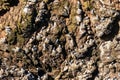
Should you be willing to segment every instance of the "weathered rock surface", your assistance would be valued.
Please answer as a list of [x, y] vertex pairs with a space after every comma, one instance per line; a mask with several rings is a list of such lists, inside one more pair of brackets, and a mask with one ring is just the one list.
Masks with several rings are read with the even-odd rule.
[[0, 3], [0, 80], [120, 80], [120, 22], [120, 0], [1, 0]]

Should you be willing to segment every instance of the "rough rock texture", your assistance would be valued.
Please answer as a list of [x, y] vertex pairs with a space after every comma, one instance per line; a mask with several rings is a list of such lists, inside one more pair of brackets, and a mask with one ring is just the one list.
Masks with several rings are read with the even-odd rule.
[[120, 22], [120, 0], [1, 0], [0, 3], [0, 80], [120, 80]]

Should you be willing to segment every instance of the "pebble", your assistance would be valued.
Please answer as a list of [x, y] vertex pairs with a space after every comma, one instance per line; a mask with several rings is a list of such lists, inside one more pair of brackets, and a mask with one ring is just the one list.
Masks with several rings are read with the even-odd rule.
[[2, 44], [6, 42], [6, 38], [4, 37], [2, 38], [0, 38], [0, 44]]
[[36, 3], [38, 1], [36, 0], [28, 0], [28, 2], [31, 2]]
[[57, 52], [60, 53], [62, 52], [62, 48], [60, 44], [56, 49]]
[[12, 29], [8, 26], [6, 26], [5, 29], [6, 35], [11, 34]]
[[27, 14], [27, 13], [31, 13], [31, 10], [30, 5], [26, 5], [23, 10], [23, 12]]

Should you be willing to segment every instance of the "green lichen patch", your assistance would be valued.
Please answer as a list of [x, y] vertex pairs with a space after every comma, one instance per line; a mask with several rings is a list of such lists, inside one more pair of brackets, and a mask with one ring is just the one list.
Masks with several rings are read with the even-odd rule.
[[84, 1], [82, 5], [84, 10], [92, 10], [94, 7], [94, 0], [87, 0], [85, 1]]
[[68, 30], [70, 33], [74, 33], [75, 32], [77, 27], [76, 28], [75, 24], [72, 24], [68, 26]]
[[12, 45], [10, 44], [16, 44], [17, 40], [17, 37], [16, 32], [11, 32], [11, 34], [8, 34], [7, 38], [8, 44]]

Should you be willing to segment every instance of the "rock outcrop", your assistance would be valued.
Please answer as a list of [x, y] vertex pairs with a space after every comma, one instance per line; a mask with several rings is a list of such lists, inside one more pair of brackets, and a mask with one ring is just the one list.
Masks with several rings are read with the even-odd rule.
[[119, 80], [120, 78], [120, 50], [120, 1], [118, 0], [2, 0], [0, 3], [0, 80]]

